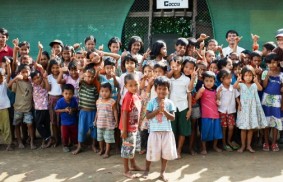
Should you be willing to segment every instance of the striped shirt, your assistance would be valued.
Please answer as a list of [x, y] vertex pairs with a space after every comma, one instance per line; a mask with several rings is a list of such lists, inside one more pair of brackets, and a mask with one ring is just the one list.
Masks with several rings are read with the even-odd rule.
[[95, 86], [93, 85], [89, 85], [84, 82], [82, 82], [79, 89], [79, 108], [82, 108], [96, 110], [96, 102], [98, 98], [99, 94]]
[[115, 105], [115, 100], [111, 98], [109, 100], [105, 101], [104, 102], [101, 98], [99, 99], [98, 99], [96, 103], [97, 103], [97, 128], [108, 129], [114, 129], [115, 127], [115, 120], [114, 116], [113, 109], [112, 110], [114, 103]]

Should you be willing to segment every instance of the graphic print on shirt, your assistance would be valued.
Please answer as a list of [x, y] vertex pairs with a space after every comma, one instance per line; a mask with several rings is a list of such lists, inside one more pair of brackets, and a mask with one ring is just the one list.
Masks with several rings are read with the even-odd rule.
[[139, 116], [138, 118], [139, 113], [138, 109], [135, 107], [134, 106], [132, 110], [129, 114], [129, 124], [132, 125], [136, 125], [138, 122]]

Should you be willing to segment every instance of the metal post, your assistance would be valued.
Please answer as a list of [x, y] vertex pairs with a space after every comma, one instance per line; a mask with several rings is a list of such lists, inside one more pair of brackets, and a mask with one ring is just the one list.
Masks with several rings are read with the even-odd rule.
[[196, 38], [196, 23], [197, 9], [197, 0], [193, 0], [193, 8], [192, 23], [192, 27], [191, 25], [192, 29], [191, 27], [192, 35], [192, 36]]
[[151, 31], [152, 25], [153, 11], [153, 0], [149, 0], [149, 17], [148, 32], [148, 48], [150, 48], [151, 44]]

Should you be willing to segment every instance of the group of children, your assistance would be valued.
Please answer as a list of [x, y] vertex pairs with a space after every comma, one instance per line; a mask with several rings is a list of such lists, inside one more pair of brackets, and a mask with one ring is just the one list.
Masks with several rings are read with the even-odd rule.
[[[14, 49], [7, 46], [6, 42], [9, 37], [8, 31], [0, 27], [0, 74], [0, 131], [7, 146], [7, 150], [11, 150], [12, 139], [15, 134], [19, 148], [25, 148], [24, 143], [29, 143], [32, 150], [36, 148], [34, 141], [36, 128], [42, 139], [41, 148], [56, 147], [61, 141], [64, 152], [69, 152], [74, 147], [73, 154], [81, 153], [88, 131], [92, 139], [92, 149], [97, 152], [105, 158], [109, 158], [111, 145], [115, 143], [115, 148], [120, 149], [124, 164], [124, 175], [130, 178], [136, 177], [129, 171], [134, 170], [142, 170], [137, 165], [134, 158], [136, 150], [141, 154], [146, 154], [146, 168], [143, 176], [147, 178], [151, 162], [161, 160], [161, 178], [166, 181], [164, 174], [168, 160], [180, 159], [186, 139], [189, 135], [189, 154], [196, 155], [198, 133], [200, 133], [201, 146], [199, 152], [203, 155], [207, 154], [207, 142], [212, 140], [212, 147], [216, 152], [237, 150], [239, 152], [248, 151], [254, 154], [253, 141], [254, 133], [262, 139], [263, 151], [280, 151], [277, 143], [279, 133], [282, 129], [282, 114], [283, 106], [281, 97], [283, 90], [282, 86], [283, 80], [283, 29], [278, 30], [276, 35], [277, 45], [273, 42], [266, 42], [260, 52], [257, 42], [260, 36], [252, 35], [253, 44], [251, 52], [238, 46], [241, 39], [236, 31], [230, 29], [225, 36], [229, 45], [225, 49], [218, 45], [216, 39], [208, 39], [207, 35], [201, 34], [199, 38], [178, 38], [175, 45], [175, 52], [167, 56], [166, 42], [159, 40], [155, 42], [142, 56], [143, 43], [140, 37], [134, 36], [130, 38], [127, 49], [120, 56], [121, 41], [116, 37], [110, 38], [108, 45], [109, 51], [104, 51], [102, 45], [96, 50], [96, 39], [92, 36], [86, 37], [84, 50], [78, 43], [72, 46], [64, 45], [61, 40], [55, 40], [50, 43], [51, 54], [43, 50], [42, 43], [38, 43], [39, 52], [36, 61], [29, 56], [30, 44], [26, 41], [13, 40]], [[241, 146], [237, 142], [237, 136], [234, 131], [240, 130]], [[222, 144], [217, 143], [220, 139]]]

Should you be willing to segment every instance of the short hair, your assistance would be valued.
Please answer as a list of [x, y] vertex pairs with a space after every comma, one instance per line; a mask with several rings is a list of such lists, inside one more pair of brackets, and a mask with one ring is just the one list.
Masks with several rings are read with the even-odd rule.
[[217, 67], [220, 71], [223, 67], [226, 67], [228, 62], [227, 59], [228, 58], [222, 58], [224, 59], [220, 59], [217, 63]]
[[234, 68], [240, 66], [241, 66], [241, 62], [239, 61], [234, 62], [232, 63], [233, 67]]
[[188, 40], [188, 45], [191, 46], [196, 46], [197, 44], [197, 40], [193, 37], [189, 37]]
[[32, 80], [35, 76], [40, 76], [42, 74], [37, 70], [36, 70], [30, 74]]
[[69, 63], [68, 68], [69, 70], [76, 69], [77, 69], [77, 61], [75, 60], [73, 60]]
[[129, 41], [128, 46], [128, 51], [131, 51], [132, 44], [134, 44], [136, 42], [140, 42], [141, 47], [140, 50], [144, 49], [143, 48], [143, 44], [144, 46], [142, 39], [138, 36], [132, 36]]
[[202, 75], [203, 79], [208, 78], [214, 78], [215, 81], [216, 77], [216, 76], [214, 72], [210, 71], [205, 71], [205, 73], [204, 71]]
[[8, 39], [9, 35], [8, 30], [4, 28], [0, 28], [0, 34], [5, 35]]
[[66, 91], [64, 90], [68, 90], [72, 91], [73, 94], [74, 92], [74, 86], [71, 84], [66, 84], [62, 86], [62, 92]]
[[250, 55], [251, 59], [253, 59], [253, 57], [260, 57], [261, 59], [261, 55], [257, 52], [253, 51]]
[[221, 81], [221, 79], [226, 77], [230, 75], [231, 74], [230, 70], [226, 69], [222, 69], [222, 71], [221, 69], [217, 75], [217, 79]]
[[167, 71], [167, 65], [163, 63], [156, 63], [153, 68], [154, 69], [155, 69], [159, 68], [163, 70], [165, 74]]
[[47, 51], [43, 51], [42, 54], [43, 55], [45, 55], [49, 61], [50, 58], [49, 53]]
[[128, 81], [133, 80], [137, 80], [137, 75], [131, 73], [127, 74], [124, 78], [124, 84], [126, 85]]
[[182, 66], [183, 60], [184, 59], [180, 56], [174, 56], [169, 60], [169, 64], [170, 66], [172, 61], [173, 63], [173, 61], [179, 63], [177, 64], [181, 64]]
[[213, 39], [210, 39], [208, 42], [208, 44], [212, 42], [213, 42], [218, 45], [218, 44], [217, 40]]
[[271, 52], [273, 53], [269, 53], [265, 58], [265, 62], [268, 64], [271, 63], [272, 60], [279, 62], [280, 60], [279, 56], [278, 55], [278, 54]]
[[241, 70], [242, 80], [244, 80], [244, 77], [245, 73], [249, 72], [253, 74], [254, 77], [255, 73], [254, 68], [250, 65], [245, 65], [247, 66], [243, 67], [242, 72]]
[[154, 81], [154, 86], [156, 90], [158, 86], [164, 86], [168, 88], [169, 91], [170, 87], [170, 80], [165, 76], [161, 76], [157, 77]]
[[107, 66], [111, 65], [109, 66], [115, 66], [116, 64], [116, 60], [115, 62], [114, 58], [110, 57], [107, 57], [104, 61], [104, 67]]
[[91, 64], [86, 65], [84, 69], [84, 72], [89, 72], [95, 75], [96, 73], [95, 69], [94, 68], [95, 64], [93, 63], [89, 63]]
[[246, 54], [250, 56], [252, 52], [251, 51], [246, 49], [247, 50], [245, 50], [240, 53]]
[[90, 35], [86, 37], [84, 41], [85, 45], [87, 41], [92, 40], [93, 40], [96, 45], [96, 38], [92, 35]]
[[267, 43], [263, 44], [263, 48], [264, 46], [268, 51], [272, 51], [273, 50], [277, 47], [275, 43], [273, 42], [265, 42]]
[[20, 74], [21, 71], [25, 69], [29, 71], [31, 71], [30, 67], [28, 67], [30, 66], [26, 64], [22, 64], [18, 67], [18, 71]]
[[29, 50], [30, 46], [30, 43], [26, 41], [22, 41], [24, 42], [20, 42], [18, 46], [21, 48], [21, 47], [26, 46]]
[[101, 85], [101, 88], [107, 88], [111, 91], [109, 92], [112, 92], [112, 85], [108, 82], [104, 83]]
[[187, 39], [182, 37], [180, 38], [178, 38], [175, 44], [176, 46], [180, 45], [183, 46], [188, 46], [189, 43]]
[[131, 61], [135, 63], [135, 67], [136, 65], [137, 67], [138, 63], [137, 59], [130, 54], [127, 54], [124, 58], [122, 62], [122, 66], [125, 67], [126, 60], [127, 61]]
[[165, 45], [166, 47], [166, 43], [162, 40], [157, 40], [157, 41], [153, 43], [150, 54], [151, 58], [154, 59], [160, 54], [160, 49], [164, 47]]
[[120, 39], [117, 37], [113, 37], [109, 40], [108, 45], [108, 47], [110, 51], [110, 47], [112, 43], [117, 43], [120, 47], [121, 49], [122, 44]]
[[226, 33], [226, 39], [227, 39], [229, 34], [236, 34], [238, 36], [239, 35], [237, 31], [233, 30], [228, 30]]

